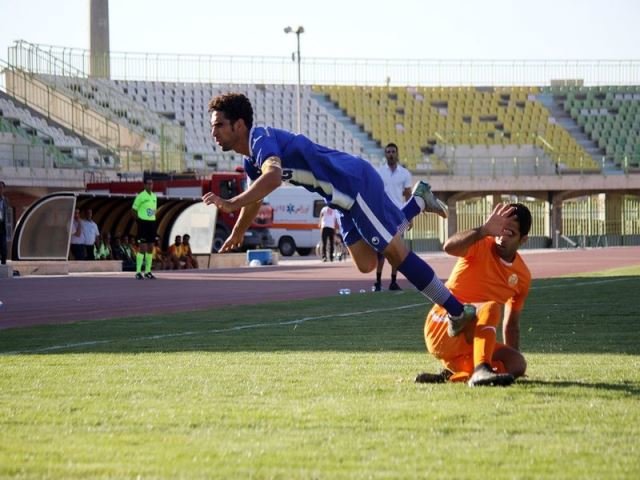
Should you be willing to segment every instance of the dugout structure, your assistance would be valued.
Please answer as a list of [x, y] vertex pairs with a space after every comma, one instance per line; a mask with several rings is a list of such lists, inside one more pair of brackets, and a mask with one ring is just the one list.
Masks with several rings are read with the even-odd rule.
[[[134, 195], [97, 194], [78, 192], [58, 192], [44, 196], [31, 205], [17, 222], [11, 254], [13, 260], [59, 260], [64, 261], [68, 260], [73, 215], [76, 208], [83, 210], [89, 208], [93, 211], [93, 219], [98, 226], [100, 233], [108, 232], [113, 236], [137, 236], [137, 225], [131, 213]], [[175, 236], [187, 233], [191, 236], [191, 246], [194, 254], [207, 254], [211, 253], [217, 213], [217, 209], [204, 205], [199, 198], [178, 198], [158, 197], [157, 230], [163, 249], [167, 248]]]

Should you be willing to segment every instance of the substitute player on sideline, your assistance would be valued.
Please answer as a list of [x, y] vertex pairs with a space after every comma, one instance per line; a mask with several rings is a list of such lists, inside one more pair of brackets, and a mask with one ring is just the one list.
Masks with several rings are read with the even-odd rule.
[[[153, 192], [153, 180], [147, 177], [144, 181], [144, 190], [137, 195], [133, 203], [132, 212], [137, 223], [137, 238], [139, 249], [136, 255], [136, 279], [141, 280], [144, 278], [151, 279], [156, 277], [151, 273], [152, 265], [152, 258], [153, 246], [156, 236], [156, 223], [157, 197]], [[145, 275], [142, 274], [142, 266], [143, 262], [145, 266]]]
[[221, 248], [222, 253], [241, 246], [246, 231], [257, 214], [263, 199], [285, 181], [321, 195], [331, 207], [342, 212], [341, 227], [344, 240], [358, 269], [365, 274], [374, 271], [378, 262], [378, 252], [383, 253], [391, 265], [395, 267], [422, 293], [436, 303], [443, 306], [456, 329], [475, 318], [475, 306], [461, 304], [436, 276], [433, 269], [407, 247], [401, 237], [411, 218], [423, 211], [436, 213], [446, 218], [446, 206], [437, 200], [426, 183], [418, 182], [409, 201], [401, 211], [384, 192], [384, 187], [381, 177], [369, 163], [360, 158], [316, 144], [305, 136], [269, 127], [253, 127], [253, 108], [244, 94], [231, 93], [212, 98], [208, 105], [211, 118], [212, 136], [224, 151], [233, 151], [245, 155], [244, 166], [248, 175], [253, 181], [248, 189], [236, 196], [226, 200], [212, 193], [204, 194], [203, 201], [207, 204], [213, 204], [223, 211], [232, 212], [241, 209], [238, 219], [230, 235]]
[[[477, 320], [468, 324], [461, 335], [451, 338], [445, 310], [436, 305], [428, 312], [424, 329], [425, 340], [428, 351], [441, 361], [445, 368], [440, 374], [422, 373], [416, 377], [416, 383], [442, 383], [446, 381], [468, 381], [470, 386], [493, 385], [509, 385], [518, 377], [524, 375], [527, 363], [519, 351], [520, 317], [531, 285], [531, 274], [524, 261], [517, 251], [527, 240], [532, 220], [530, 212], [525, 205], [517, 203], [507, 204], [498, 204], [483, 225], [477, 228], [455, 234], [444, 244], [444, 251], [459, 258], [446, 284], [461, 301], [480, 304], [477, 309]], [[503, 343], [497, 343], [497, 329], [503, 316]]]

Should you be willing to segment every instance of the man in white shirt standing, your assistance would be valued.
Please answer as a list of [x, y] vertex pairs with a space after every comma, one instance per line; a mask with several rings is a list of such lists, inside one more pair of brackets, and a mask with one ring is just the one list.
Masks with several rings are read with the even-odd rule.
[[85, 260], [86, 256], [86, 249], [84, 244], [84, 240], [82, 232], [82, 226], [80, 214], [80, 210], [76, 208], [74, 212], [74, 215], [71, 226], [71, 231], [70, 244], [71, 256], [73, 260]]
[[[322, 261], [325, 262], [329, 261], [333, 262], [334, 258], [334, 247], [335, 235], [338, 224], [337, 212], [325, 204], [320, 213], [320, 220], [319, 225], [321, 229], [322, 255]], [[327, 256], [327, 243], [329, 243], [329, 256]]]
[[[385, 148], [386, 165], [381, 166], [378, 170], [384, 182], [385, 191], [390, 199], [401, 209], [406, 201], [411, 197], [411, 192], [412, 180], [410, 172], [405, 168], [399, 164], [398, 146], [394, 143], [388, 143]], [[385, 261], [384, 256], [380, 255], [378, 258], [378, 263], [376, 273], [376, 281], [374, 285], [374, 291], [381, 291], [381, 280], [382, 272]], [[389, 290], [394, 291], [402, 290], [397, 283], [397, 269], [392, 267], [391, 282], [389, 286]]]
[[81, 224], [83, 243], [85, 247], [85, 260], [95, 260], [94, 247], [96, 241], [100, 234], [97, 224], [92, 220], [92, 209], [86, 207], [85, 212], [85, 218], [80, 220]]

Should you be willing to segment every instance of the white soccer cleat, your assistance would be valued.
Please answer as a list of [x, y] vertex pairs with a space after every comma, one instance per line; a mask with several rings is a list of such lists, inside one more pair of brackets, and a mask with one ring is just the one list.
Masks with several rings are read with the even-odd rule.
[[459, 316], [455, 317], [449, 314], [447, 315], [448, 323], [448, 334], [450, 337], [454, 337], [460, 334], [468, 323], [472, 322], [476, 317], [476, 306], [469, 304], [465, 304], [463, 307], [463, 312]]
[[448, 209], [445, 203], [435, 197], [429, 184], [423, 181], [417, 182], [412, 191], [412, 195], [422, 198], [425, 203], [425, 207], [422, 212], [428, 212], [435, 213], [443, 218], [448, 218]]

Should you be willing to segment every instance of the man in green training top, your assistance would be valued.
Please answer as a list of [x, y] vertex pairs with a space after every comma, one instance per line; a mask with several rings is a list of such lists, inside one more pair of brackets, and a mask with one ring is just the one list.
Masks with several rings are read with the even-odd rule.
[[[156, 277], [151, 273], [152, 263], [152, 256], [153, 246], [156, 235], [156, 220], [157, 198], [153, 191], [153, 180], [147, 177], [144, 181], [144, 190], [137, 195], [133, 203], [132, 211], [137, 223], [137, 238], [139, 250], [136, 256], [136, 279], [141, 280], [144, 278], [151, 279]], [[142, 274], [142, 265], [144, 261], [145, 267], [145, 275]]]

